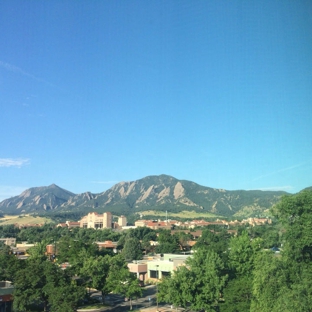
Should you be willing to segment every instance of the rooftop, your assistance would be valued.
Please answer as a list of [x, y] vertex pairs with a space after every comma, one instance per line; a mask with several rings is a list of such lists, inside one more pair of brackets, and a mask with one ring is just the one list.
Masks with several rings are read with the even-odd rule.
[[8, 295], [13, 293], [14, 287], [11, 282], [7, 281], [0, 281], [0, 296], [3, 295]]

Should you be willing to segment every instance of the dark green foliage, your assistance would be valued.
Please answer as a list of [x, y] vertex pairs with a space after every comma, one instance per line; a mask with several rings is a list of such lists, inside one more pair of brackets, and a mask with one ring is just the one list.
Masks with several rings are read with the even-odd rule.
[[226, 230], [221, 230], [221, 231], [217, 233], [212, 230], [208, 229], [203, 229], [201, 237], [199, 237], [194, 248], [195, 249], [204, 248], [208, 250], [212, 250], [218, 254], [225, 262], [227, 255], [227, 253], [226, 252], [230, 236], [227, 232]]
[[253, 298], [251, 306], [251, 311], [277, 311], [296, 311], [301, 312], [308, 311], [312, 311], [312, 251], [312, 237], [311, 233], [312, 217], [312, 192], [307, 190], [291, 196], [285, 196], [279, 204], [274, 207], [273, 212], [280, 221], [284, 227], [284, 233], [283, 238], [284, 242], [281, 257], [277, 257], [273, 253], [264, 252], [256, 259], [255, 264], [253, 284]]
[[130, 299], [130, 310], [132, 310], [132, 299], [142, 296], [142, 290], [140, 286], [138, 280], [134, 274], [130, 272], [125, 261], [124, 257], [120, 255], [111, 258], [110, 263], [110, 267], [107, 282], [109, 286], [109, 289], [113, 290], [114, 292], [122, 295]]
[[258, 238], [251, 240], [247, 232], [243, 232], [242, 235], [235, 237], [231, 238], [229, 246], [229, 254], [228, 259], [229, 267], [234, 270], [236, 275], [241, 276], [248, 276], [251, 278], [255, 264], [255, 260], [258, 254], [262, 248], [262, 239]]
[[289, 279], [289, 272], [285, 266], [285, 262], [275, 256], [270, 252], [263, 252], [257, 259], [255, 263], [255, 269], [253, 273], [254, 275], [252, 289], [253, 287], [253, 298], [251, 306], [251, 311], [261, 311], [265, 312], [278, 311], [288, 311], [285, 306], [285, 295], [288, 291], [290, 286]]
[[273, 212], [285, 228], [284, 238], [285, 242], [283, 247], [285, 256], [291, 261], [312, 263], [312, 230], [311, 232], [312, 225], [312, 191], [303, 191], [295, 195], [283, 197], [280, 203], [273, 208]]
[[224, 303], [220, 304], [220, 308], [221, 312], [225, 311], [228, 312], [250, 312], [250, 307], [252, 296], [252, 289], [253, 279], [249, 276], [239, 276], [231, 280], [230, 280], [224, 289], [223, 292]]
[[72, 263], [73, 262], [77, 259], [78, 255], [83, 251], [84, 251], [90, 256], [94, 256], [98, 255], [98, 247], [97, 245], [93, 243], [85, 243], [81, 240], [76, 240], [65, 236], [60, 239], [56, 244], [56, 250], [57, 260], [59, 263], [68, 262]]
[[182, 252], [183, 251], [189, 250], [189, 248], [187, 243], [193, 239], [193, 237], [192, 235], [188, 233], [188, 234], [184, 232], [177, 232], [173, 235], [174, 237], [176, 242], [177, 240], [179, 247], [179, 248]]
[[16, 238], [18, 233], [19, 233], [19, 229], [13, 225], [2, 225], [4, 226], [0, 226], [0, 238], [6, 238], [11, 237]]
[[156, 231], [147, 227], [137, 227], [139, 228], [131, 229], [128, 234], [128, 235], [132, 237], [136, 237], [137, 239], [142, 240], [148, 235], [148, 237], [152, 240], [156, 240], [157, 234], [156, 236]]
[[202, 249], [198, 249], [194, 256], [186, 261], [186, 266], [177, 269], [177, 270], [170, 278], [165, 279], [164, 283], [160, 284], [159, 298], [167, 302], [172, 303], [176, 306], [181, 306], [185, 308], [189, 306], [192, 311], [199, 311], [203, 310], [208, 311], [215, 311], [218, 306], [219, 306], [220, 294], [225, 284], [227, 277], [223, 272], [224, 264], [218, 255], [212, 251]]
[[22, 269], [25, 267], [25, 262], [19, 260], [10, 252], [10, 248], [8, 246], [4, 245], [5, 246], [1, 246], [0, 251], [0, 281], [7, 280], [13, 282], [15, 281], [16, 274]]
[[105, 300], [105, 295], [111, 291], [107, 282], [107, 278], [109, 273], [111, 256], [107, 256], [101, 257], [89, 257], [84, 259], [83, 265], [80, 271], [80, 276], [84, 278], [88, 287], [91, 287], [101, 291], [103, 304]]
[[79, 300], [83, 298], [85, 292], [84, 288], [77, 286], [68, 274], [50, 261], [47, 261], [45, 257], [37, 257], [35, 258], [26, 260], [26, 267], [19, 270], [14, 282], [14, 309], [17, 311], [28, 311], [27, 306], [34, 304], [43, 304], [45, 312], [50, 306], [53, 311], [65, 311], [65, 306], [68, 311], [75, 311]]
[[138, 260], [142, 259], [143, 254], [142, 253], [142, 247], [140, 241], [135, 237], [126, 237], [124, 247], [122, 251], [122, 254], [126, 261]]
[[179, 250], [179, 246], [178, 237], [176, 236], [171, 235], [171, 234], [170, 230], [160, 230], [158, 235], [157, 242], [160, 243], [156, 246], [155, 251], [157, 253], [177, 253]]

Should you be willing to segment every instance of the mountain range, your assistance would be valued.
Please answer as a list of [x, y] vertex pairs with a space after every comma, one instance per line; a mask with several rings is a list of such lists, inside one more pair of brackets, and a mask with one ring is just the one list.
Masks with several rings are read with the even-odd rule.
[[86, 213], [90, 211], [95, 211], [99, 212], [110, 211], [117, 214], [128, 214], [150, 210], [158, 211], [179, 212], [186, 211], [205, 212], [220, 216], [250, 216], [262, 214], [266, 210], [279, 201], [280, 197], [288, 193], [280, 191], [241, 190], [231, 191], [222, 189], [218, 189], [202, 186], [191, 181], [177, 179], [167, 175], [160, 175], [158, 176], [149, 176], [135, 181], [118, 183], [111, 188], [99, 194], [95, 194], [88, 192], [80, 194], [75, 194], [60, 187], [54, 184], [44, 187], [34, 187], [26, 190], [18, 196], [7, 199], [0, 202], [0, 212], [7, 214], [42, 213], [47, 212], [75, 212]]

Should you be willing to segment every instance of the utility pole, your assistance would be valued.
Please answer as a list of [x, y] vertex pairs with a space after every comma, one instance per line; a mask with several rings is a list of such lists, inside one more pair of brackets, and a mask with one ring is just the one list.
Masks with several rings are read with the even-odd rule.
[[158, 271], [159, 265], [156, 265], [156, 280], [157, 278], [156, 283], [156, 297], [157, 307], [156, 312], [160, 311], [158, 309]]

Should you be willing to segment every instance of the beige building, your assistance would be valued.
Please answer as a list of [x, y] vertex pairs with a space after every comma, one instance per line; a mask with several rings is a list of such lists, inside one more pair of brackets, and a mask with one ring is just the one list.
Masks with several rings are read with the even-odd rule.
[[4, 243], [5, 245], [10, 246], [15, 246], [16, 242], [16, 238], [0, 238], [0, 241]]
[[106, 212], [102, 214], [99, 214], [95, 212], [91, 212], [93, 213], [88, 213], [88, 215], [83, 217], [80, 221], [80, 227], [83, 228], [92, 228], [97, 229], [108, 228], [112, 228], [112, 216], [111, 212]]
[[163, 254], [162, 256], [158, 255], [154, 257], [149, 257], [144, 260], [135, 260], [131, 263], [128, 264], [129, 271], [136, 274], [138, 279], [143, 282], [147, 280], [158, 280], [170, 275], [172, 273], [180, 266], [184, 266], [187, 258], [191, 256], [191, 255], [164, 254]]
[[127, 225], [127, 220], [125, 216], [121, 215], [118, 219], [118, 225], [119, 227], [123, 227]]
[[158, 229], [171, 229], [173, 225], [172, 223], [168, 221], [164, 221], [158, 220], [159, 221], [153, 220], [139, 220], [135, 221], [135, 226], [138, 227], [149, 227], [149, 228], [157, 230]]

